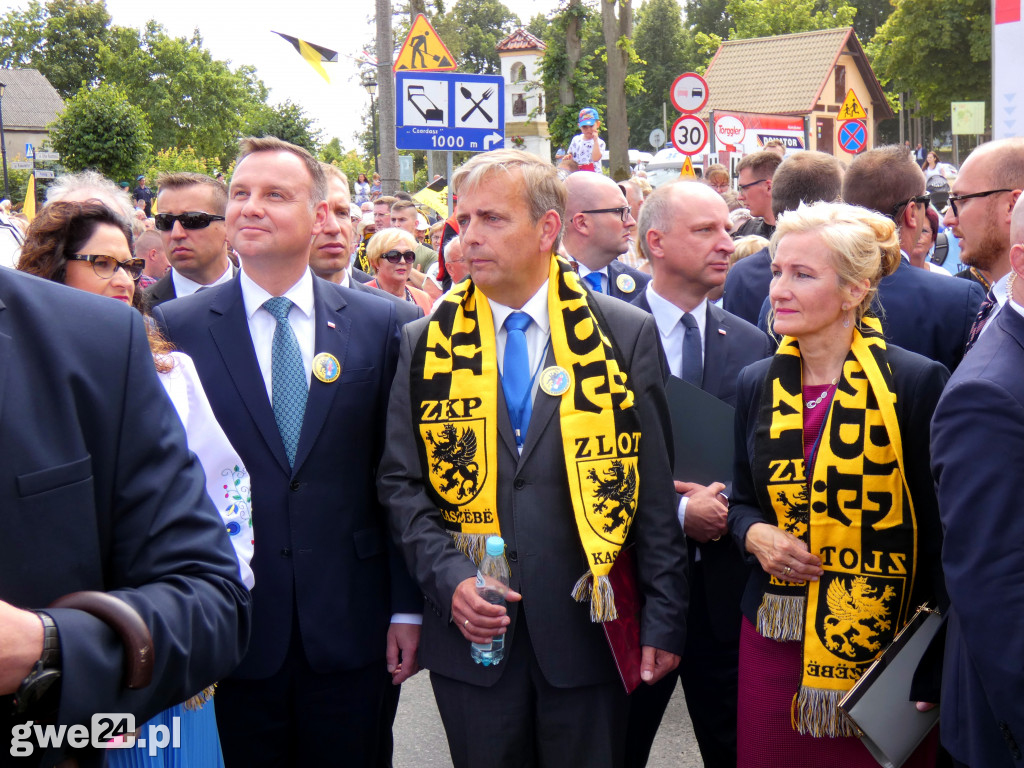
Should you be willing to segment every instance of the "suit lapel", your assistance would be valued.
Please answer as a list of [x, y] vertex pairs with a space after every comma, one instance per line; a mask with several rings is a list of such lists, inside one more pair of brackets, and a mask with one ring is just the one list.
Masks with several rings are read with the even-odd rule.
[[0, 412], [5, 402], [4, 395], [9, 371], [13, 363], [11, 359], [13, 342], [10, 332], [10, 320], [4, 302], [0, 299]]
[[[549, 395], [539, 388], [533, 404], [533, 410], [520, 462], [525, 461], [535, 448], [553, 415], [557, 413], [562, 398]], [[544, 364], [540, 371], [555, 364], [554, 350], [549, 344]], [[511, 436], [511, 426], [508, 432]], [[512, 439], [513, 450], [515, 445]]]
[[[333, 355], [338, 361], [340, 372], [344, 372], [352, 322], [344, 296], [330, 284], [314, 277], [315, 354], [326, 353]], [[340, 378], [331, 383], [325, 383], [311, 375], [309, 392], [299, 441], [295, 459], [296, 472], [309, 454], [323, 427], [335, 396], [340, 390]]]
[[709, 301], [707, 305], [707, 311], [705, 329], [704, 366], [704, 373], [702, 387], [704, 391], [714, 394], [719, 390], [725, 361], [725, 333], [728, 329], [725, 317], [719, 309]]
[[211, 304], [210, 310], [213, 315], [210, 330], [231, 379], [240, 395], [241, 399], [271, 452], [285, 471], [290, 473], [290, 468], [253, 346], [239, 281], [237, 277], [230, 288], [219, 292]]

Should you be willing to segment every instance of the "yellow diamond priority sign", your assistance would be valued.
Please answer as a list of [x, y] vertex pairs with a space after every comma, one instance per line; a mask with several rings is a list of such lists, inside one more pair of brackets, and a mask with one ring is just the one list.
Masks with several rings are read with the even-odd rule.
[[433, 27], [423, 14], [418, 14], [411, 27], [404, 44], [394, 64], [394, 71], [442, 71], [455, 70], [457, 66], [451, 53], [442, 41]]

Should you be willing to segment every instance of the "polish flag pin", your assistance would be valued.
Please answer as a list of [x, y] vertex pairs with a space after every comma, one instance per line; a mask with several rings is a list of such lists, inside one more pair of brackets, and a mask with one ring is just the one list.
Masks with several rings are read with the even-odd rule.
[[725, 329], [719, 328], [718, 331], [719, 334], [724, 336], [727, 335], [727, 331]]
[[328, 321], [327, 324], [328, 327], [332, 329], [335, 329], [336, 327], [335, 323], [330, 321]]

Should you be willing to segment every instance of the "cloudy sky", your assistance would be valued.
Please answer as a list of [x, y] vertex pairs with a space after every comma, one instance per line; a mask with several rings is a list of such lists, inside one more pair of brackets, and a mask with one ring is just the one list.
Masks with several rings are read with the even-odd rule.
[[[307, 115], [315, 119], [327, 138], [337, 136], [346, 148], [355, 148], [354, 136], [360, 128], [359, 117], [370, 99], [358, 82], [357, 66], [352, 59], [375, 34], [372, 17], [374, 0], [330, 2], [319, 0], [256, 1], [247, 3], [221, 2], [217, 0], [174, 0], [170, 2], [148, 2], [137, 0], [105, 0], [114, 24], [140, 28], [152, 17], [174, 36], [190, 36], [194, 28], [198, 28], [206, 46], [216, 58], [230, 61], [233, 66], [247, 64], [255, 67], [259, 76], [270, 89], [270, 102], [275, 104], [289, 99], [303, 107]], [[290, 44], [273, 34], [272, 29], [339, 51], [339, 63], [325, 65], [331, 80], [329, 85], [298, 55]], [[505, 0], [505, 4], [526, 23], [538, 12], [547, 13], [558, 5], [558, 0]], [[24, 9], [27, 0], [16, 0], [13, 4]]]

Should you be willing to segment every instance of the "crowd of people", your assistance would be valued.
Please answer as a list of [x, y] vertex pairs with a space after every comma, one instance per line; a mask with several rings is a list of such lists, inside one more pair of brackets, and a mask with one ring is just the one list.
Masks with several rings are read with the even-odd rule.
[[[6, 356], [0, 442], [10, 515], [0, 569], [0, 675], [6, 723], [88, 723], [95, 712], [123, 712], [181, 729], [174, 757], [150, 749], [39, 749], [35, 761], [120, 765], [389, 765], [401, 682], [427, 668], [455, 766], [644, 766], [678, 680], [705, 766], [875, 766], [838, 703], [923, 603], [941, 612], [947, 630], [900, 699], [916, 710], [941, 705], [940, 723], [906, 765], [1000, 766], [1017, 763], [1024, 726], [1017, 604], [1024, 578], [1013, 474], [1024, 450], [1024, 391], [1014, 361], [1024, 357], [1024, 299], [1014, 298], [1015, 277], [1024, 271], [1024, 139], [987, 142], [969, 155], [941, 203], [927, 192], [933, 161], [896, 146], [873, 148], [844, 165], [826, 153], [766, 149], [692, 179], [651, 189], [641, 175], [618, 184], [600, 172], [599, 114], [580, 112], [581, 138], [561, 167], [516, 149], [478, 153], [454, 173], [455, 211], [432, 226], [408, 194], [383, 195], [379, 177], [354, 179], [278, 138], [243, 139], [231, 179], [171, 172], [129, 192], [92, 171], [59, 178], [0, 276], [0, 355]], [[673, 423], [674, 398], [695, 388], [735, 409], [733, 466], [707, 478], [672, 461], [680, 434], [700, 446], [724, 439]], [[477, 569], [489, 536], [502, 536], [511, 577], [501, 605], [478, 593]], [[636, 689], [622, 673], [604, 628], [636, 611]], [[941, 233], [959, 245], [957, 277], [927, 268]], [[153, 656], [152, 683], [129, 685], [121, 670], [133, 653]], [[504, 657], [497, 665], [475, 664], [469, 647], [503, 637]], [[111, 603], [53, 607], [65, 594], [105, 592]]]

